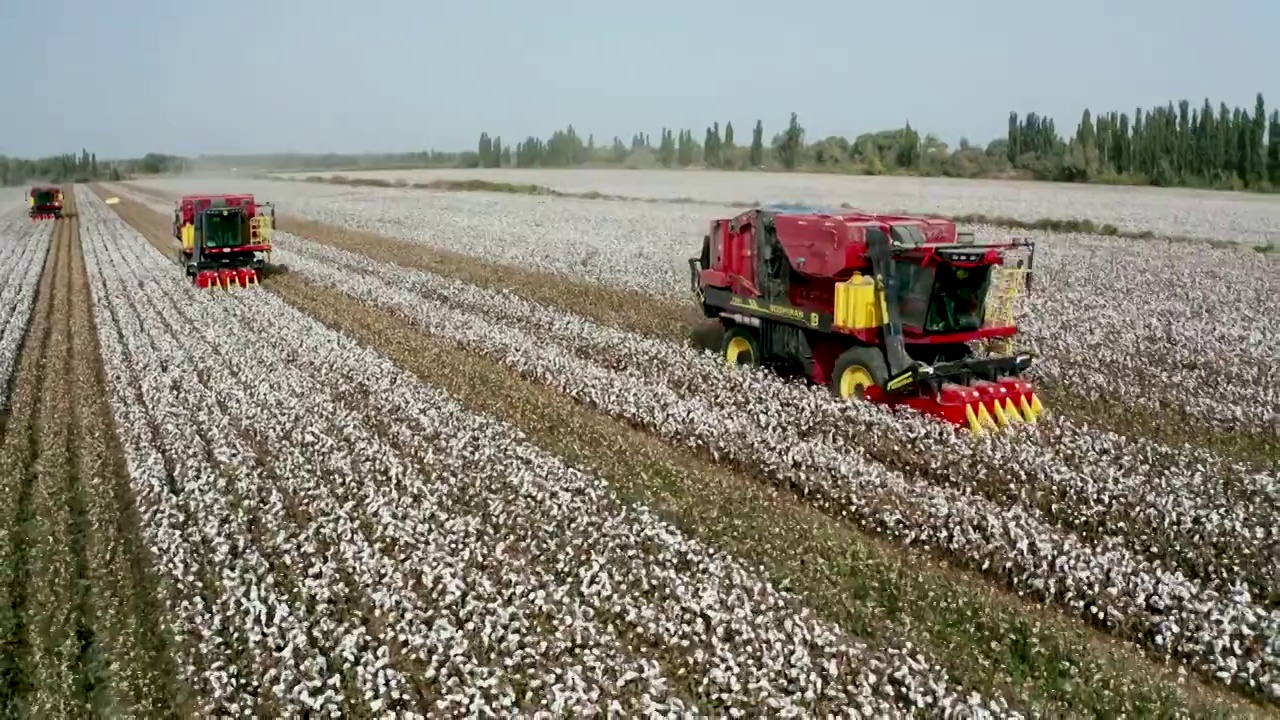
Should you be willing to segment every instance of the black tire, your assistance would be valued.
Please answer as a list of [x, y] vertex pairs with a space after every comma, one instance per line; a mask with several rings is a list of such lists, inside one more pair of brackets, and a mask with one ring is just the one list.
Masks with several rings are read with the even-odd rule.
[[763, 359], [756, 333], [750, 328], [739, 326], [733, 326], [726, 331], [720, 344], [721, 354], [727, 363], [741, 365], [760, 365]]
[[[888, 379], [888, 368], [882, 351], [878, 347], [862, 346], [853, 346], [837, 357], [829, 384], [830, 391], [837, 397], [844, 397], [842, 390], [842, 379], [847, 371], [859, 369], [863, 370], [876, 386], [882, 387]], [[857, 388], [855, 396], [860, 397], [865, 391], [865, 386]]]
[[722, 344], [726, 329], [725, 325], [718, 320], [705, 320], [690, 326], [688, 338], [691, 345], [697, 349], [713, 352], [721, 352]]

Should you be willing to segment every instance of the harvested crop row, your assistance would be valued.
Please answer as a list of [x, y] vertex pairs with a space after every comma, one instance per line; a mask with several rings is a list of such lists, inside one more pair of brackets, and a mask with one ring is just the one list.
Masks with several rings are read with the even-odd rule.
[[[934, 669], [903, 653], [870, 651], [809, 614], [740, 564], [684, 537], [647, 513], [621, 505], [600, 482], [529, 446], [500, 423], [470, 414], [455, 402], [269, 296], [253, 295], [238, 303], [199, 299], [170, 266], [117, 220], [100, 220], [114, 231], [114, 245], [101, 245], [103, 282], [115, 295], [129, 288], [139, 324], [155, 325], [157, 308], [172, 306], [174, 296], [192, 298], [180, 324], [193, 327], [189, 348], [159, 347], [160, 357], [186, 353], [211, 395], [210, 412], [224, 414], [226, 458], [243, 458], [245, 490], [281, 492], [280, 505], [257, 508], [270, 525], [242, 543], [276, 562], [287, 552], [321, 554], [298, 566], [315, 568], [310, 579], [295, 578], [290, 615], [309, 628], [310, 652], [317, 654], [344, 635], [322, 621], [322, 607], [361, 609], [371, 642], [388, 642], [387, 651], [355, 654], [400, 679], [345, 696], [349, 683], [316, 675], [332, 665], [307, 665], [308, 676], [322, 681], [311, 696], [319, 707], [419, 708], [438, 700], [442, 711], [474, 699], [483, 705], [532, 707], [542, 702], [566, 709], [582, 704], [644, 710], [648, 701], [714, 706], [800, 703], [811, 708], [858, 706], [885, 711], [898, 703], [961, 703]], [[275, 692], [276, 703], [296, 708], [296, 697]], [[269, 393], [278, 381], [290, 389], [287, 397]]]
[[[102, 386], [95, 382], [98, 364], [83, 286], [83, 270], [78, 251], [78, 221], [72, 218], [33, 227], [33, 246], [42, 245], [40, 264], [24, 271], [39, 278], [31, 324], [25, 336], [10, 396], [11, 412], [5, 419], [0, 457], [3, 532], [2, 554], [5, 572], [0, 630], [5, 649], [0, 667], [0, 706], [6, 714], [21, 712], [53, 717], [126, 713], [146, 705], [135, 701], [150, 678], [145, 664], [136, 664], [130, 650], [137, 638], [107, 615], [121, 602], [118, 583], [105, 556], [116, 548], [110, 533], [93, 526], [88, 506], [104, 502], [98, 469], [113, 462], [113, 445], [105, 418], [89, 414], [102, 400]], [[11, 276], [14, 287], [35, 286], [23, 278]]]
[[[1046, 361], [1040, 372], [1052, 391], [1061, 386], [1064, 406], [1075, 405], [1122, 431], [1135, 424], [1135, 407], [1159, 426], [1161, 414], [1170, 418], [1160, 428], [1143, 421], [1136, 430], [1196, 442], [1217, 438], [1230, 446], [1233, 432], [1244, 445], [1274, 450], [1280, 428], [1274, 377], [1280, 356], [1277, 349], [1280, 285], [1264, 257], [1246, 249], [1215, 249], [1199, 244], [1125, 240], [1076, 234], [1068, 235], [978, 227], [979, 235], [997, 240], [1026, 235], [1037, 241], [1037, 281], [1028, 312], [1022, 316], [1024, 342]], [[585, 279], [652, 294], [666, 313], [684, 320], [689, 309], [687, 258], [695, 254], [708, 219], [738, 212], [732, 208], [693, 208], [678, 212], [666, 206], [463, 193], [454, 195], [366, 191], [317, 196], [274, 184], [250, 189], [276, 193], [288, 211], [332, 225], [388, 235], [404, 241], [406, 256], [417, 246], [464, 253], [485, 262], [501, 261], [524, 271], [540, 270], [577, 282]], [[636, 308], [635, 330], [652, 324], [653, 307]], [[1220, 371], [1229, 383], [1205, 381]]]
[[74, 220], [59, 221], [47, 273], [52, 275], [50, 323], [45, 336], [36, 420], [37, 449], [31, 466], [26, 469], [30, 495], [23, 538], [28, 584], [26, 603], [17, 619], [25, 626], [29, 676], [34, 690], [28, 702], [35, 714], [64, 717], [84, 709], [88, 698], [76, 698], [77, 685], [94, 685], [93, 679], [77, 679], [77, 666], [83, 665], [71, 633], [90, 627], [74, 608], [75, 586], [88, 579], [75, 573], [83, 568], [83, 552], [79, 537], [75, 537], [71, 509], [79, 503], [68, 495], [68, 486], [78, 491], [69, 441], [73, 417], [69, 403], [70, 379], [69, 294], [72, 284], [70, 261], [71, 245], [78, 241]]
[[[745, 462], [776, 478], [795, 483], [828, 499], [835, 512], [852, 514], [869, 527], [909, 542], [945, 549], [973, 567], [990, 568], [1009, 577], [1015, 586], [1073, 607], [1099, 623], [1187, 658], [1192, 664], [1269, 693], [1276, 643], [1271, 626], [1278, 620], [1243, 595], [1226, 599], [1134, 556], [1119, 538], [1093, 546], [1047, 525], [1024, 506], [994, 505], [962, 487], [947, 489], [901, 476], [869, 462], [837, 427], [890, 430], [898, 424], [883, 411], [834, 402], [817, 392], [789, 388], [765, 375], [728, 372], [709, 359], [671, 346], [650, 348], [652, 359], [666, 353], [706, 376], [725, 378], [698, 395], [681, 391], [681, 382], [697, 387], [697, 377], [671, 380], [650, 366], [619, 369], [590, 362], [563, 344], [564, 337], [534, 339], [528, 329], [472, 314], [469, 309], [482, 302], [478, 295], [452, 296], [450, 312], [442, 314], [407, 282], [374, 277], [387, 266], [370, 267], [367, 275], [311, 257], [293, 254], [284, 262], [307, 277], [403, 315], [428, 330], [494, 356], [518, 370], [594, 406], [682, 442], [705, 447], [720, 457]], [[1218, 658], [1219, 644], [1241, 637], [1242, 656]], [[1220, 628], [1214, 618], [1219, 611], [1243, 618], [1243, 626]], [[579, 319], [565, 318], [579, 337], [600, 331]], [[984, 453], [1006, 447], [1016, 461], [1020, 444], [981, 446]], [[919, 432], [926, 442], [931, 439], [925, 426], [908, 426], [907, 433]], [[1248, 639], [1262, 633], [1263, 646], [1248, 645]], [[509, 295], [500, 301], [519, 308], [519, 300]], [[643, 357], [647, 354], [642, 344], [627, 346]], [[352, 267], [369, 261], [349, 256]], [[1063, 469], [1050, 466], [1046, 472], [1061, 475]], [[745, 402], [766, 405], [739, 408]]]
[[78, 586], [75, 598], [82, 623], [77, 632], [84, 636], [86, 626], [94, 641], [88, 649], [90, 666], [96, 666], [94, 709], [101, 714], [159, 716], [185, 714], [183, 689], [175, 683], [173, 662], [164, 629], [160, 625], [156, 579], [151, 571], [150, 558], [142, 546], [136, 508], [124, 459], [114, 428], [99, 351], [88, 278], [79, 239], [71, 245], [70, 348], [74, 426], [70, 429], [76, 439], [75, 468], [68, 474], [70, 498], [77, 501], [72, 507], [73, 533], [83, 541], [82, 566], [76, 574], [90, 580]]
[[30, 647], [35, 640], [27, 624], [31, 576], [32, 499], [36, 464], [41, 448], [40, 410], [46, 391], [48, 337], [58, 320], [53, 316], [54, 284], [52, 268], [56, 265], [58, 248], [66, 243], [51, 244], [49, 223], [40, 224], [46, 227], [31, 233], [27, 240], [33, 251], [13, 272], [15, 297], [27, 296], [36, 302], [29, 314], [20, 308], [31, 305], [19, 302], [6, 328], [6, 337], [17, 337], [13, 344], [15, 357], [9, 357], [9, 368], [15, 366], [5, 401], [8, 412], [0, 416], [3, 433], [0, 439], [0, 575], [0, 703], [0, 711], [14, 712], [29, 701], [36, 686], [30, 664]]

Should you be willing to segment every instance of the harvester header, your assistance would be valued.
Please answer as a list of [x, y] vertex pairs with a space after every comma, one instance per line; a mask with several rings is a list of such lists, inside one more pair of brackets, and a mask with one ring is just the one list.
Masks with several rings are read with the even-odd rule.
[[235, 195], [184, 195], [176, 204], [173, 217], [173, 235], [182, 243], [181, 260], [185, 273], [198, 288], [218, 288], [249, 287], [258, 285], [258, 273], [270, 258], [275, 215], [274, 206], [269, 203], [257, 203], [252, 193]]
[[28, 213], [30, 218], [35, 221], [61, 218], [63, 214], [63, 192], [59, 186], [51, 185], [47, 186], [37, 185], [30, 188], [27, 198], [29, 209]]
[[979, 244], [947, 219], [800, 208], [756, 208], [732, 218], [713, 221], [699, 257], [690, 259], [691, 285], [705, 316], [719, 319], [725, 330], [721, 351], [729, 364], [765, 364], [784, 371], [798, 371], [838, 395], [909, 407], [976, 432], [1017, 422], [1035, 422], [1043, 410], [1030, 382], [1023, 375], [1034, 359], [1029, 353], [1012, 353], [1017, 303], [1030, 288], [1035, 246], [1030, 240]]

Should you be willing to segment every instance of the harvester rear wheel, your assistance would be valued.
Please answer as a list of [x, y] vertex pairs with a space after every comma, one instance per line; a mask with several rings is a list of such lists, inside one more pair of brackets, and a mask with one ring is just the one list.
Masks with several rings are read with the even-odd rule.
[[722, 354], [729, 365], [759, 365], [762, 359], [758, 341], [754, 332], [748, 328], [736, 326], [729, 329], [724, 335], [721, 345]]
[[837, 397], [862, 399], [869, 388], [882, 386], [888, 380], [888, 372], [886, 363], [882, 353], [878, 348], [866, 346], [856, 346], [847, 350], [838, 357], [834, 366], [831, 381], [831, 390]]

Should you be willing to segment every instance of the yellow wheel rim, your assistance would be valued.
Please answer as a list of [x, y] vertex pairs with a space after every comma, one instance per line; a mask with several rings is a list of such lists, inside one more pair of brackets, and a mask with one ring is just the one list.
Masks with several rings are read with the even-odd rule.
[[841, 398], [860, 397], [866, 388], [874, 384], [869, 371], [859, 366], [852, 366], [845, 369], [839, 380], [839, 389]]
[[752, 358], [752, 350], [751, 345], [748, 339], [744, 337], [739, 336], [731, 339], [725, 350], [725, 358], [727, 363], [731, 365], [740, 364], [743, 358]]

